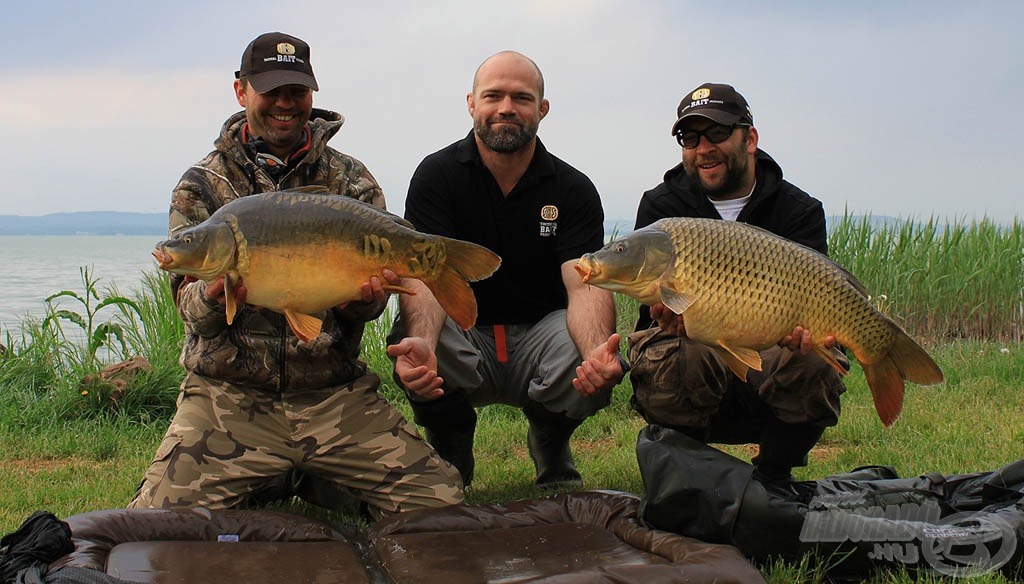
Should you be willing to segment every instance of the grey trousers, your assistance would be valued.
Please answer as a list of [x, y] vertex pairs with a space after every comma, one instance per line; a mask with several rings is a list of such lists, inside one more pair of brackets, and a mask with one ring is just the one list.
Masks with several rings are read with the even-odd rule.
[[[438, 373], [445, 381], [444, 390], [449, 393], [464, 393], [474, 408], [499, 403], [522, 408], [529, 401], [538, 402], [551, 412], [564, 413], [571, 418], [584, 420], [610, 403], [611, 389], [590, 397], [577, 393], [571, 382], [582, 359], [567, 329], [565, 310], [556, 310], [532, 325], [508, 325], [503, 327], [507, 359], [499, 359], [498, 349], [501, 341], [501, 331], [497, 331], [498, 343], [494, 326], [481, 325], [464, 332], [450, 319], [446, 319], [437, 347]], [[396, 343], [406, 336], [404, 325], [399, 315], [388, 338], [389, 344]]]

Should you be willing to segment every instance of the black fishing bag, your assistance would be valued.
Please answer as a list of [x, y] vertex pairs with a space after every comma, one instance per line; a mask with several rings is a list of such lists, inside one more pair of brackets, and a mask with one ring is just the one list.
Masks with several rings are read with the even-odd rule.
[[637, 441], [637, 459], [645, 486], [639, 514], [649, 526], [709, 542], [732, 544], [756, 562], [779, 558], [796, 562], [807, 555], [812, 565], [827, 571], [831, 578], [863, 578], [879, 568], [903, 568], [916, 573], [965, 577], [999, 571], [1011, 577], [1019, 575], [1024, 551], [1024, 459], [990, 472], [956, 475], [931, 474], [901, 479], [891, 467], [871, 466], [817, 480], [793, 483], [789, 488], [767, 488], [752, 478], [753, 466], [673, 430], [653, 425], [642, 430]]

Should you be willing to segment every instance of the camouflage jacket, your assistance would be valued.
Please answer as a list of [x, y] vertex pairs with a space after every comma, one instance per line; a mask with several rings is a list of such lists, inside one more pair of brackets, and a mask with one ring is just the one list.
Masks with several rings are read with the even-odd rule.
[[[315, 315], [323, 319], [323, 331], [312, 342], [300, 344], [286, 323], [283, 315], [268, 310], [246, 306], [236, 316], [232, 325], [227, 326], [224, 306], [204, 298], [205, 283], [201, 281], [184, 283], [177, 276], [171, 280], [176, 302], [185, 326], [185, 340], [180, 363], [188, 370], [207, 377], [248, 387], [276, 391], [288, 391], [323, 387], [344, 383], [364, 374], [367, 368], [358, 358], [364, 322], [337, 308]], [[344, 121], [340, 114], [314, 108], [310, 123], [311, 148], [295, 168], [276, 182], [247, 156], [240, 137], [246, 119], [244, 111], [233, 115], [224, 125], [211, 153], [187, 170], [173, 191], [169, 222], [170, 234], [207, 219], [215, 210], [234, 199], [252, 194], [320, 184], [337, 195], [348, 196], [385, 208], [384, 196], [377, 182], [361, 162], [327, 146], [328, 140], [337, 133]]]

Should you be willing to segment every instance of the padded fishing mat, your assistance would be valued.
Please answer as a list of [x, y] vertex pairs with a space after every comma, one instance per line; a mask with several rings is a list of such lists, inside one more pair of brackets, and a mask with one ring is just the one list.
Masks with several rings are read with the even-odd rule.
[[347, 525], [339, 529], [321, 522], [280, 512], [228, 510], [218, 511], [110, 510], [80, 514], [67, 519], [75, 550], [49, 565], [49, 576], [67, 569], [86, 569], [124, 581], [161, 583], [260, 582], [443, 584], [546, 582], [551, 584], [592, 583], [626, 584], [764, 582], [760, 574], [734, 546], [709, 543], [643, 526], [638, 519], [639, 498], [626, 492], [590, 491], [494, 505], [463, 505], [409, 512], [389, 517], [363, 530]]

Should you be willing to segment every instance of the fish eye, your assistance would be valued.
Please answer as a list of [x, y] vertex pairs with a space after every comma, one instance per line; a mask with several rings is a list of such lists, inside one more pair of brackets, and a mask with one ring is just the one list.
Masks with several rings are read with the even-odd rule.
[[189, 244], [193, 243], [192, 242], [192, 237], [189, 233], [189, 235], [184, 235], [182, 239], [183, 239], [184, 243]]
[[621, 252], [625, 251], [626, 247], [625, 243], [620, 242], [614, 247], [614, 251], [617, 252], [621, 253]]

